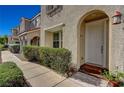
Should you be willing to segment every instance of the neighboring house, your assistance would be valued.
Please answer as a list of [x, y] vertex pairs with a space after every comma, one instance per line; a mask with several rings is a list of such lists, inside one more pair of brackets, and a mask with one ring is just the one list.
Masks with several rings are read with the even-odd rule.
[[10, 36], [8, 36], [8, 44], [16, 43], [19, 44], [20, 43], [19, 40], [18, 36], [18, 32], [19, 28], [18, 30], [19, 27], [15, 27], [17, 28], [13, 28], [12, 31], [12, 35]]
[[[17, 35], [16, 35], [18, 38], [21, 46], [28, 45], [35, 45], [39, 46], [40, 38], [40, 24], [41, 18], [40, 20], [41, 16], [40, 18], [40, 13], [39, 13], [31, 19], [28, 19], [23, 17], [21, 18], [21, 22], [18, 28], [14, 28], [17, 30]], [[14, 37], [14, 34], [13, 35]]]
[[38, 14], [31, 19], [27, 19], [22, 17], [21, 19], [20, 30], [19, 35], [18, 35], [21, 45], [38, 45], [39, 47], [40, 37], [40, 22], [41, 24], [40, 20], [41, 21], [40, 17], [41, 19], [40, 14], [39, 12]]
[[[69, 49], [72, 53], [72, 63], [76, 65], [77, 69], [78, 68], [85, 63], [88, 63], [98, 65], [98, 66], [106, 68], [110, 70], [117, 70], [124, 71], [124, 6], [105, 6], [97, 5], [99, 6], [92, 5], [88, 6], [84, 5], [78, 6], [72, 5], [74, 6], [69, 6], [63, 5], [65, 6], [57, 5], [43, 5], [41, 9], [41, 31], [42, 29], [40, 36], [40, 45], [43, 46], [58, 48], [64, 48]], [[117, 18], [117, 17], [121, 18], [121, 21], [114, 19], [113, 21], [113, 18]]]

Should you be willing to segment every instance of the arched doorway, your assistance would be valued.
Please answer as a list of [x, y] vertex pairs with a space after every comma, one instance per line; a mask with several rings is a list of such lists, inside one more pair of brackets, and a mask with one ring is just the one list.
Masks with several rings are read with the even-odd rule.
[[83, 63], [88, 63], [103, 67], [108, 68], [108, 48], [109, 44], [108, 40], [109, 24], [109, 18], [103, 11], [95, 10], [90, 12], [89, 12], [84, 16], [81, 18], [80, 27], [80, 48], [81, 52], [80, 54], [81, 60], [80, 65], [85, 64]]
[[40, 39], [41, 38], [37, 36], [32, 39], [31, 40], [31, 45], [34, 45], [39, 46]]

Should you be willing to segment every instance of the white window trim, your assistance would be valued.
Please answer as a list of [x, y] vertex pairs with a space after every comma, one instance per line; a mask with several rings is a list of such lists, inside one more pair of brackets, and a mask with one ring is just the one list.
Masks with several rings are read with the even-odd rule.
[[[58, 34], [59, 32], [59, 40], [54, 40], [53, 38], [53, 44], [55, 42], [59, 42], [59, 48], [62, 48], [63, 46], [64, 45], [60, 42], [64, 42], [63, 41], [62, 37], [63, 38], [62, 32], [63, 33], [62, 29], [61, 31], [57, 31]], [[54, 33], [53, 32], [53, 34], [54, 34]], [[54, 48], [54, 45], [53, 46]]]

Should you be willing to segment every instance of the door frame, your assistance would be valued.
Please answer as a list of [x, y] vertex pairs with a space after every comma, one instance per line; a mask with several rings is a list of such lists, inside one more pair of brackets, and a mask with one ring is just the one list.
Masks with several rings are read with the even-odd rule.
[[[108, 43], [107, 43], [107, 38], [108, 38], [107, 36], [109, 35], [107, 35], [108, 32], [107, 32], [110, 29], [107, 27], [107, 25], [110, 25], [107, 22], [109, 20], [108, 18], [104, 18], [105, 19], [95, 20], [95, 21], [88, 22], [84, 24], [88, 24], [88, 23], [94, 23], [94, 22], [104, 21], [104, 32], [103, 32], [103, 39], [104, 41], [103, 41], [103, 47], [105, 48], [103, 49], [104, 52], [103, 52], [103, 64], [101, 65], [106, 68], [109, 66], [107, 65], [107, 57], [106, 57], [108, 52], [107, 52], [107, 48], [109, 47], [107, 45]], [[86, 37], [85, 37], [85, 43], [86, 43]], [[86, 31], [86, 28], [85, 28], [85, 31]], [[87, 63], [84, 61], [84, 63]], [[86, 33], [85, 34], [86, 35]], [[86, 27], [86, 26], [85, 26]], [[85, 48], [86, 49], [86, 48]], [[85, 57], [84, 57], [85, 58]], [[82, 64], [81, 64], [82, 65]]]

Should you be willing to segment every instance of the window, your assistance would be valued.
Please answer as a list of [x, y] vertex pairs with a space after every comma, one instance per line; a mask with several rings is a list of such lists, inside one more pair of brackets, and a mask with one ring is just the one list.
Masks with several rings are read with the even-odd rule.
[[57, 5], [54, 7], [58, 10], [62, 10], [63, 6], [62, 8], [62, 5]]
[[63, 9], [62, 5], [50, 5], [46, 6], [46, 11], [47, 15], [51, 16], [50, 17], [56, 14], [62, 10]]
[[59, 33], [54, 33], [53, 36], [53, 47], [55, 48], [59, 48]]
[[50, 5], [46, 6], [46, 10], [48, 14], [49, 13], [54, 10], [54, 6], [53, 5]]
[[53, 48], [62, 48], [63, 43], [62, 36], [62, 31], [54, 33], [53, 34]]

